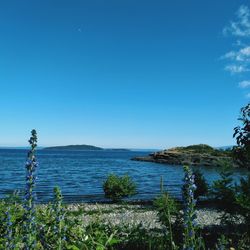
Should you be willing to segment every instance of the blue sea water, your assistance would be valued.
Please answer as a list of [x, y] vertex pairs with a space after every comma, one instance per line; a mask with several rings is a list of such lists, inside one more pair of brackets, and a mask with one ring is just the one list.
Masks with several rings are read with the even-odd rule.
[[[165, 189], [175, 196], [180, 198], [183, 175], [183, 170], [181, 166], [175, 166], [146, 162], [132, 161], [131, 158], [135, 156], [141, 156], [146, 155], [150, 152], [128, 151], [53, 151], [37, 150], [37, 157], [39, 165], [37, 172], [38, 179], [36, 188], [37, 202], [46, 202], [52, 199], [53, 189], [57, 185], [61, 188], [65, 202], [92, 202], [105, 200], [102, 185], [104, 181], [110, 173], [115, 173], [119, 175], [129, 174], [137, 184], [138, 190], [138, 194], [132, 198], [146, 200], [154, 198], [160, 191], [160, 178], [163, 177]], [[15, 190], [23, 190], [25, 185], [25, 165], [27, 153], [26, 149], [0, 149], [0, 198], [4, 198]], [[218, 178], [218, 174], [215, 168], [211, 168], [205, 167], [202, 171], [209, 183]], [[236, 179], [245, 172], [238, 171], [235, 173]]]

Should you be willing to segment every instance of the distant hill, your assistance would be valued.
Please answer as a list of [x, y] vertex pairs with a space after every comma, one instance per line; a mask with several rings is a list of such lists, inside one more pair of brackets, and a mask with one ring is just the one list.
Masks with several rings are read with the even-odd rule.
[[45, 150], [67, 150], [71, 151], [76, 150], [95, 151], [105, 150], [103, 148], [90, 145], [68, 145], [66, 146], [60, 146], [46, 147], [42, 149]]

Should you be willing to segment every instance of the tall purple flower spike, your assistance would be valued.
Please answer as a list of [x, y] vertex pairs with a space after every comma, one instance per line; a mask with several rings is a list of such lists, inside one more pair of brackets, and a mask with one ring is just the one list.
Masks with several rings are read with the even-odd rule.
[[35, 154], [35, 150], [37, 146], [37, 135], [36, 130], [32, 130], [31, 132], [31, 136], [29, 140], [29, 143], [31, 147], [30, 151], [28, 153], [26, 164], [26, 184], [24, 200], [24, 207], [25, 211], [24, 216], [24, 235], [23, 242], [24, 240], [25, 249], [29, 250], [34, 248], [36, 244], [36, 237], [35, 212], [35, 208], [34, 204], [35, 198], [34, 188], [36, 183], [36, 170], [38, 166], [38, 162], [36, 160]]

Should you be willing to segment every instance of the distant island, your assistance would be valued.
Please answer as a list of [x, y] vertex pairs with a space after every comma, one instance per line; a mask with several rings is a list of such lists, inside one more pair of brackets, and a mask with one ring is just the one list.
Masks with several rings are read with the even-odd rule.
[[74, 145], [58, 146], [46, 147], [42, 149], [45, 150], [54, 150], [71, 151], [100, 151], [104, 150], [111, 151], [130, 151], [129, 149], [117, 148], [111, 149], [113, 148], [107, 149], [91, 145], [87, 145], [83, 144], [84, 145]]
[[220, 166], [222, 162], [228, 162], [233, 165], [236, 166], [233, 162], [231, 155], [231, 151], [229, 148], [228, 150], [216, 149], [208, 145], [204, 144], [200, 144], [198, 145], [193, 145], [185, 147], [177, 147], [149, 154], [148, 156], [136, 157], [132, 158], [132, 160], [143, 161], [168, 164], [173, 165], [180, 165], [201, 166]]
[[69, 151], [76, 150], [103, 150], [103, 148], [90, 145], [67, 145], [65, 146], [58, 146], [46, 147], [42, 149], [45, 150], [71, 150]]

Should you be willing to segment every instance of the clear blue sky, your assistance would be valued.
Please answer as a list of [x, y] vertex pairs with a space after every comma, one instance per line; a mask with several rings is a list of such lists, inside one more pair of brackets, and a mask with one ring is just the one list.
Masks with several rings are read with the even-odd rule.
[[[234, 143], [232, 136], [233, 128], [237, 123], [240, 108], [247, 103], [248, 71], [233, 65], [233, 55], [226, 54], [233, 50], [239, 53], [237, 46], [245, 46], [249, 39], [248, 35], [237, 35], [231, 27], [240, 17], [235, 14], [242, 4], [248, 1], [230, 0], [211, 0], [207, 1], [193, 0], [158, 1], [112, 0], [99, 1], [69, 0], [15, 0], [2, 0], [0, 4], [0, 136], [0, 146], [25, 146], [31, 129], [36, 128], [39, 134], [39, 142], [40, 146], [75, 144], [89, 144], [107, 147], [152, 148], [167, 148], [172, 146], [205, 143], [215, 146], [230, 145]], [[239, 87], [237, 83], [246, 81], [244, 86]]]

